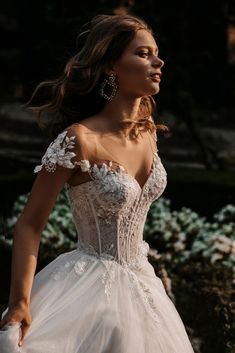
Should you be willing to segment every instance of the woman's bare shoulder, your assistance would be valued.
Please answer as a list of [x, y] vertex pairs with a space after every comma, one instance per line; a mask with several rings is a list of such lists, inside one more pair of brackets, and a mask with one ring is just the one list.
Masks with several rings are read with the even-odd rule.
[[91, 156], [94, 151], [95, 151], [97, 139], [97, 135], [98, 129], [96, 125], [96, 118], [94, 117], [90, 117], [77, 122], [76, 122], [70, 125], [66, 128], [65, 127], [64, 131], [66, 130], [67, 131], [66, 136], [69, 138], [73, 138], [75, 143], [75, 145], [80, 152], [83, 156]]
[[76, 137], [76, 141], [80, 143], [84, 143], [87, 139], [87, 135], [89, 131], [88, 127], [79, 122], [80, 123], [74, 123], [66, 127], [63, 131], [64, 133], [66, 130], [66, 136], [71, 137]]
[[83, 119], [68, 126], [65, 130], [67, 130], [70, 134], [74, 133], [76, 136], [81, 138], [87, 136], [88, 133], [95, 133], [99, 122], [99, 120], [98, 116], [94, 115], [87, 118]]

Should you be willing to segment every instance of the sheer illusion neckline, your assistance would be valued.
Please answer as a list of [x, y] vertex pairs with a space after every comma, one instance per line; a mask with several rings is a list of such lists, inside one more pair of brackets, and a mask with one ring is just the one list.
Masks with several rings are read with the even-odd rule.
[[[126, 177], [131, 179], [136, 185], [141, 193], [143, 192], [148, 182], [152, 175], [155, 165], [156, 162], [159, 157], [157, 152], [154, 152], [154, 154], [150, 170], [142, 187], [136, 178], [136, 177], [128, 173], [127, 169], [121, 164], [116, 162], [112, 160], [109, 160], [108, 165], [106, 162], [100, 163], [95, 163], [91, 164], [89, 159], [85, 159], [78, 162], [77, 162], [81, 167], [82, 171], [87, 171], [92, 178], [92, 179], [81, 183], [76, 185], [71, 185], [67, 183], [68, 187], [72, 189], [77, 188], [84, 184], [90, 183], [98, 179], [91, 176], [92, 169], [96, 168], [100, 171], [101, 168], [107, 168], [107, 170], [114, 174], [117, 173], [124, 172], [121, 174], [126, 176]], [[117, 164], [117, 166], [114, 171], [111, 167], [113, 163]]]
[[121, 164], [117, 165], [122, 168], [123, 168], [124, 174], [135, 182], [137, 186], [141, 192], [143, 191], [151, 176], [158, 156], [157, 152], [154, 152], [154, 153], [151, 165], [150, 170], [147, 176], [143, 185], [142, 187], [138, 181], [135, 176], [134, 176], [129, 173], [128, 172], [126, 168]]

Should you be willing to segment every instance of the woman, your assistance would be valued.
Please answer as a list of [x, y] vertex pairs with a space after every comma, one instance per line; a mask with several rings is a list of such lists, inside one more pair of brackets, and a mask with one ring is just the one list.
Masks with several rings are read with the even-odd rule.
[[[50, 123], [52, 140], [35, 171], [37, 175], [25, 208], [18, 220], [14, 233], [12, 276], [8, 307], [3, 314], [0, 333], [1, 352], [51, 353], [189, 353], [193, 351], [182, 321], [173, 303], [167, 295], [161, 280], [155, 273], [147, 257], [149, 246], [143, 239], [143, 230], [148, 210], [152, 202], [158, 199], [166, 187], [166, 172], [158, 155], [156, 128], [165, 128], [155, 124], [152, 117], [154, 105], [151, 96], [158, 93], [163, 62], [158, 55], [159, 50], [150, 27], [140, 18], [129, 15], [99, 15], [92, 19], [89, 25], [79, 36], [79, 52], [67, 63], [63, 75], [57, 80], [44, 82], [37, 87], [33, 96], [42, 88], [49, 88], [52, 95], [48, 104], [30, 108], [39, 113], [46, 112], [52, 115]], [[58, 195], [65, 185], [79, 239], [77, 249], [59, 256], [34, 277], [41, 234]]]

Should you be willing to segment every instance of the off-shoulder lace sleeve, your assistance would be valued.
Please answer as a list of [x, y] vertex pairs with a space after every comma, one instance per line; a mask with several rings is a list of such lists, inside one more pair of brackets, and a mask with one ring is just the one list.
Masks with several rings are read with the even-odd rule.
[[77, 164], [76, 160], [73, 159], [77, 155], [76, 150], [75, 142], [76, 136], [72, 134], [68, 134], [68, 130], [64, 130], [62, 133], [58, 134], [58, 136], [51, 142], [43, 156], [41, 160], [41, 164], [34, 167], [34, 173], [38, 173], [42, 169], [43, 165], [48, 172], [54, 172], [60, 166], [71, 169], [75, 168]]

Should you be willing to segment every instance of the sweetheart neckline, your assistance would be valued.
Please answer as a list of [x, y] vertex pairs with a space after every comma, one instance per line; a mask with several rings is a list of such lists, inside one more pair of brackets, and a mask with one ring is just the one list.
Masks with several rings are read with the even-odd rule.
[[[119, 168], [118, 174], [121, 171], [123, 171], [125, 176], [128, 177], [134, 181], [139, 189], [140, 194], [142, 194], [147, 184], [151, 177], [156, 161], [160, 158], [157, 152], [154, 152], [154, 155], [151, 166], [150, 171], [145, 182], [142, 187], [134, 176], [128, 173], [127, 173], [126, 169], [122, 164], [118, 164], [117, 168]], [[98, 179], [92, 179], [76, 185], [71, 185], [67, 183], [66, 184], [70, 190], [71, 189], [78, 188], [78, 187], [91, 182]], [[106, 163], [104, 161], [101, 165], [101, 167], [99, 168], [95, 162], [93, 165], [90, 165], [89, 163], [89, 167], [90, 171], [94, 166], [96, 166], [100, 169], [104, 164], [105, 165], [108, 167], [110, 166]], [[90, 161], [85, 159], [84, 161], [90, 163]], [[114, 161], [110, 161], [109, 163], [112, 162]], [[115, 169], [114, 174], [116, 171]], [[120, 169], [121, 166], [122, 169]]]

